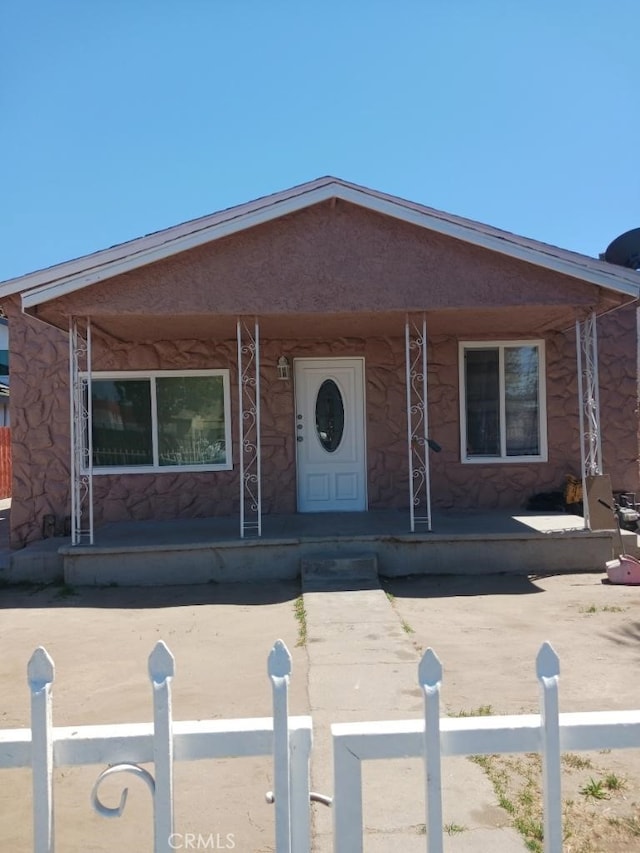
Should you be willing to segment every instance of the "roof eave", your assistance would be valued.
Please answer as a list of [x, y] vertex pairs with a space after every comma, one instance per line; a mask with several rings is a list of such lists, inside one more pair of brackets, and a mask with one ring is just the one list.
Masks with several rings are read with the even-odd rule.
[[[637, 299], [640, 295], [640, 276], [633, 271], [615, 267], [609, 270], [606, 262], [559, 250], [555, 254], [552, 248], [513, 236], [508, 233], [446, 215], [332, 178], [323, 178], [288, 191], [160, 232], [84, 258], [43, 271], [0, 284], [0, 297], [22, 292], [23, 309], [28, 309], [91, 285], [197, 247], [277, 219], [330, 199], [336, 198], [432, 231], [626, 295]], [[54, 280], [50, 277], [55, 270], [58, 274]], [[86, 266], [89, 259], [93, 266]]]
[[211, 230], [217, 225], [236, 220], [241, 223], [237, 230], [252, 227], [251, 217], [254, 212], [258, 214], [281, 201], [292, 201], [309, 193], [336, 182], [335, 178], [325, 177], [249, 202], [245, 203], [159, 231], [46, 268], [0, 282], [0, 298], [44, 286], [50, 286], [91, 272], [105, 269], [111, 265], [137, 257], [147, 251], [167, 246], [173, 247], [173, 254], [183, 250], [177, 240], [199, 234], [207, 235], [202, 242], [211, 241]]

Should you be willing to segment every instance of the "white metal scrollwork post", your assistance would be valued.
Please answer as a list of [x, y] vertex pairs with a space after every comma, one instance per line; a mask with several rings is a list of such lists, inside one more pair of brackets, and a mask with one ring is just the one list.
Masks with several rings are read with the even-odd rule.
[[69, 335], [70, 404], [71, 424], [71, 536], [73, 546], [86, 541], [90, 544], [94, 544], [93, 493], [93, 459], [92, 436], [91, 384], [92, 358], [91, 325], [89, 317], [84, 320], [85, 335], [83, 336], [79, 319], [72, 316], [70, 320]]
[[240, 535], [243, 539], [246, 533], [254, 533], [261, 537], [261, 455], [260, 438], [261, 434], [260, 415], [260, 356], [259, 325], [256, 318], [252, 328], [242, 319], [238, 319], [237, 324], [239, 419], [239, 461], [240, 483]]
[[407, 412], [407, 430], [409, 474], [410, 520], [411, 531], [414, 532], [417, 524], [424, 524], [431, 532], [431, 502], [428, 434], [427, 359], [427, 341], [426, 318], [423, 313], [420, 318], [412, 318], [407, 314], [405, 324], [406, 398]]
[[576, 321], [576, 334], [580, 427], [580, 441], [584, 515], [586, 528], [590, 526], [589, 511], [586, 488], [586, 477], [602, 474], [602, 463], [599, 393], [598, 359], [596, 316], [593, 312], [584, 322]]

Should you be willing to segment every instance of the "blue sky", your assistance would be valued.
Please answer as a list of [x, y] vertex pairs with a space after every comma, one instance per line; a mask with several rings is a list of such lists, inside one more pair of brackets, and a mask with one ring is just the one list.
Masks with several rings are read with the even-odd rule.
[[0, 6], [0, 281], [328, 174], [591, 255], [598, 255], [617, 234], [640, 225], [640, 53], [638, 43], [640, 3], [633, 0], [300, 0], [4, 0]]

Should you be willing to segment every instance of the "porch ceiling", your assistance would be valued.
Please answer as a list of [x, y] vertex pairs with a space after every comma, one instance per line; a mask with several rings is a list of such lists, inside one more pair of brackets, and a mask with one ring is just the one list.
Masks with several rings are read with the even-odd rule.
[[[588, 311], [570, 306], [522, 306], [487, 310], [453, 309], [426, 312], [429, 336], [442, 335], [464, 338], [469, 337], [541, 336], [551, 331], [563, 331], [573, 326], [577, 318], [583, 320]], [[281, 339], [312, 339], [400, 337], [404, 334], [405, 312], [364, 312], [336, 314], [258, 315], [262, 338]], [[157, 340], [233, 340], [236, 335], [236, 317], [212, 314], [167, 316], [163, 315], [102, 315], [92, 317], [92, 325], [115, 339], [134, 342]]]

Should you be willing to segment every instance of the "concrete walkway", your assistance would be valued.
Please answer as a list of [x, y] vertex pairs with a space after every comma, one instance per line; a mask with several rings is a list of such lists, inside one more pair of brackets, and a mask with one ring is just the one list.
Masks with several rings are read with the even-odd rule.
[[[313, 585], [302, 586], [306, 614], [310, 710], [314, 723], [314, 746], [312, 758], [312, 790], [329, 794], [333, 792], [332, 750], [330, 724], [340, 722], [417, 718], [423, 713], [422, 693], [417, 680], [419, 654], [384, 591], [375, 583], [369, 583], [364, 590], [338, 589], [317, 591]], [[365, 846], [366, 853], [411, 853], [425, 850], [424, 823], [424, 773], [421, 759], [395, 761], [366, 762], [363, 767]], [[465, 831], [444, 836], [445, 851], [492, 851], [496, 853], [521, 853], [525, 848], [521, 837], [508, 826], [508, 817], [496, 804], [493, 789], [481, 769], [464, 758], [444, 760], [442, 769], [444, 823], [465, 827]], [[332, 849], [332, 810], [315, 803], [313, 853], [330, 853]]]

